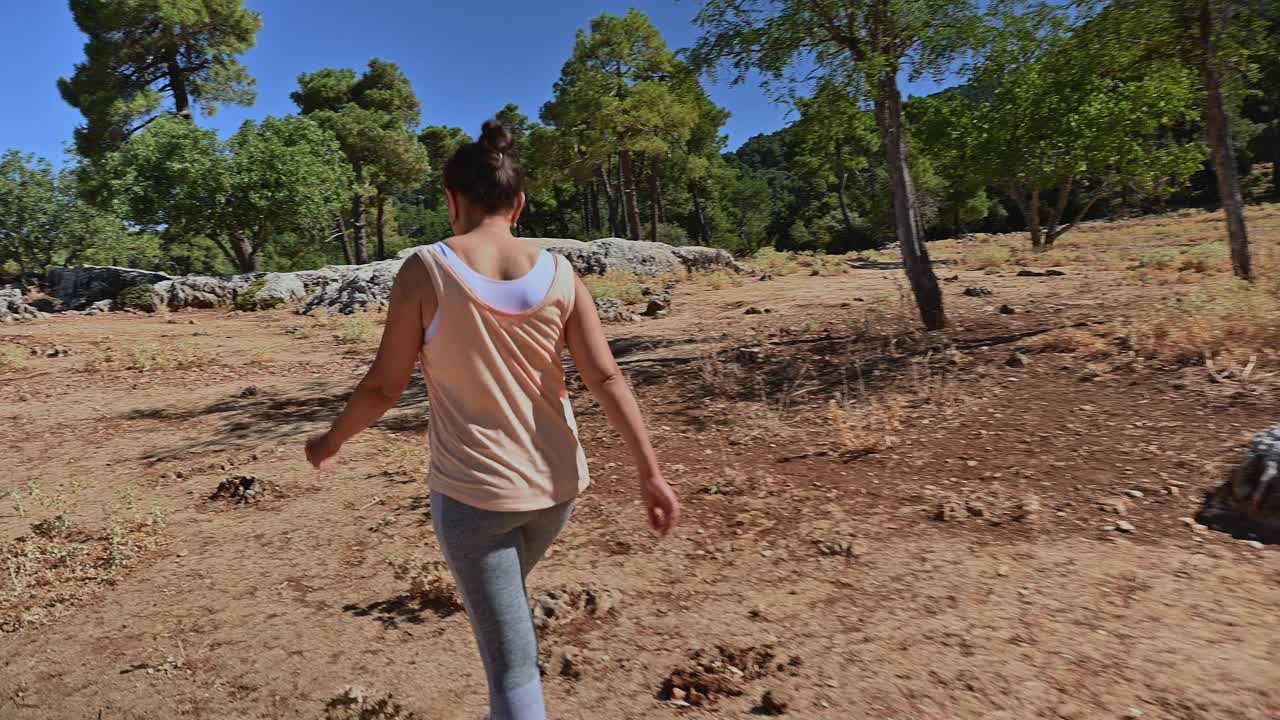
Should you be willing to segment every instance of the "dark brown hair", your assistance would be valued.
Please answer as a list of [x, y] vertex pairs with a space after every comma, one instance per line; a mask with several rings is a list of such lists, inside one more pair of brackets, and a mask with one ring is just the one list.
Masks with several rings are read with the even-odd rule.
[[443, 175], [446, 188], [462, 195], [489, 213], [497, 213], [514, 207], [525, 185], [524, 173], [518, 160], [514, 155], [515, 141], [509, 129], [497, 119], [490, 119], [483, 124], [480, 140], [460, 146], [445, 164]]

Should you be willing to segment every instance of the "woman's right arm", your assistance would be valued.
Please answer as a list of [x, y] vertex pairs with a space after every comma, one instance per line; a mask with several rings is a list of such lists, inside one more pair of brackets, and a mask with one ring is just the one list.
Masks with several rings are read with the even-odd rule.
[[642, 494], [650, 527], [661, 536], [665, 536], [678, 524], [680, 513], [679, 500], [662, 475], [640, 408], [613, 356], [601, 324], [592, 295], [580, 279], [575, 278], [576, 286], [574, 306], [566, 326], [566, 343], [580, 376], [603, 410], [610, 423], [621, 435], [638, 467]]

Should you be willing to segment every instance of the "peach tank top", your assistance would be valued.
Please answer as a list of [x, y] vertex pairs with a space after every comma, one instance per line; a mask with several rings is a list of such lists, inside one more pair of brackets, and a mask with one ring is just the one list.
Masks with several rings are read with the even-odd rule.
[[429, 390], [431, 455], [427, 481], [431, 489], [479, 509], [510, 512], [544, 509], [573, 498], [589, 485], [589, 475], [568, 396], [562, 362], [565, 324], [573, 307], [575, 292], [574, 273], [565, 258], [555, 256], [555, 276], [544, 299], [524, 312], [506, 312], [486, 304], [451, 266], [439, 247], [431, 246], [417, 250], [433, 282], [438, 302], [438, 330], [423, 347], [420, 359]]

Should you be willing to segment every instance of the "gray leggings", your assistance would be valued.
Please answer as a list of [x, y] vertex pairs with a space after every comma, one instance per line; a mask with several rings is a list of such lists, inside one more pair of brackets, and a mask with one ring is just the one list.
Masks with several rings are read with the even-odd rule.
[[574, 508], [573, 499], [544, 510], [525, 512], [497, 512], [478, 509], [432, 491], [431, 502], [434, 531], [463, 598], [489, 682], [490, 720], [545, 720], [546, 714], [537, 659], [537, 644], [525, 583], [527, 576], [565, 526]]

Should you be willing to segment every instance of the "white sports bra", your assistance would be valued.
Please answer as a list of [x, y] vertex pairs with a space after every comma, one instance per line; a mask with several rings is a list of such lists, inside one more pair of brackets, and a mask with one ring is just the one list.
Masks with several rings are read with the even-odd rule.
[[[526, 311], [538, 305], [548, 295], [555, 278], [556, 264], [549, 251], [541, 250], [533, 268], [523, 277], [510, 280], [496, 280], [485, 276], [472, 269], [445, 242], [438, 242], [435, 247], [451, 268], [479, 299], [494, 308], [506, 312], [517, 313]], [[441, 316], [438, 310], [425, 333], [425, 342], [429, 343], [439, 329]], [[437, 298], [438, 303], [444, 302], [447, 298]]]

